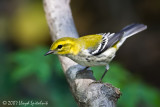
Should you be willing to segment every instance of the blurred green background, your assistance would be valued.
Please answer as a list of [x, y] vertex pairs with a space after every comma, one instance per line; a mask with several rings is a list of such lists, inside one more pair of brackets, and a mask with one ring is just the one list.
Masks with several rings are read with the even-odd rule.
[[[110, 65], [110, 69], [103, 81], [110, 83], [121, 89], [122, 95], [118, 102], [117, 107], [160, 107], [160, 81], [159, 77], [160, 73], [159, 66], [160, 68], [160, 25], [160, 0], [88, 0], [71, 0], [71, 6], [75, 23], [78, 31], [80, 35], [84, 35], [105, 32], [115, 32], [127, 25], [135, 22], [147, 24], [149, 29], [128, 39], [118, 52], [114, 60]], [[48, 107], [77, 107], [73, 97], [72, 96], [57, 56], [55, 55], [51, 55], [46, 57], [42, 56], [48, 51], [51, 44], [52, 43], [45, 17], [42, 1], [40, 0], [0, 0], [0, 107], [5, 107], [2, 103], [4, 101], [44, 101], [48, 101]], [[98, 72], [104, 70], [104, 67], [93, 67], [94, 74], [97, 79], [99, 79], [103, 72]], [[13, 105], [9, 107], [24, 107], [24, 105], [19, 106]]]

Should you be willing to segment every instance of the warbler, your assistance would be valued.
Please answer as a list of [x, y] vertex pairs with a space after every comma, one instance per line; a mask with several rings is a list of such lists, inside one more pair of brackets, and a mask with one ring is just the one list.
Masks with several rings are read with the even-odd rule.
[[109, 69], [109, 64], [115, 56], [116, 53], [119, 48], [124, 42], [127, 38], [146, 29], [147, 27], [146, 25], [142, 24], [132, 24], [127, 26], [120, 31], [116, 33], [104, 33], [89, 35], [83, 36], [78, 38], [66, 37], [61, 38], [57, 40], [52, 44], [50, 49], [45, 55], [45, 56], [51, 54], [56, 54], [68, 57], [79, 64], [83, 66], [86, 66], [86, 68], [93, 66], [106, 66], [106, 69], [101, 78], [100, 80], [101, 82], [106, 73]]

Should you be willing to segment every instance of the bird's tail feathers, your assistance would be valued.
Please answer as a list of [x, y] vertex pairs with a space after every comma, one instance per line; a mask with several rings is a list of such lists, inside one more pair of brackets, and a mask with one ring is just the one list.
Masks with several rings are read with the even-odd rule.
[[124, 42], [128, 37], [133, 36], [133, 35], [138, 33], [148, 28], [147, 27], [147, 26], [143, 24], [133, 24], [129, 25], [122, 29], [119, 33], [122, 33], [123, 31], [124, 34], [122, 38], [117, 44], [117, 48], [119, 48]]
[[127, 38], [142, 31], [148, 28], [147, 27], [147, 26], [143, 24], [133, 24], [129, 25], [122, 29], [120, 32], [124, 32], [124, 36], [122, 36]]

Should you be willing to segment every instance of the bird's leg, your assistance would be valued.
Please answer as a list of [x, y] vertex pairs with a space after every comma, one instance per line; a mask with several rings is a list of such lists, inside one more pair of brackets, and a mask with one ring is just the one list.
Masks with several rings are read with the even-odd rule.
[[106, 67], [105, 71], [99, 81], [100, 82], [102, 82], [102, 80], [105, 75], [109, 69], [109, 64], [107, 64]]

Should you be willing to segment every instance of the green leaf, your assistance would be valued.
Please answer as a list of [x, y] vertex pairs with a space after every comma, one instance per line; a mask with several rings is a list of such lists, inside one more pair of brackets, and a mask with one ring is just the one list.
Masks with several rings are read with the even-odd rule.
[[19, 51], [17, 52], [12, 55], [11, 55], [10, 59], [11, 57], [11, 61], [15, 66], [13, 67], [13, 71], [11, 75], [11, 76], [13, 80], [14, 81], [18, 81], [25, 78], [26, 77], [33, 75], [36, 75], [39, 79], [41, 82], [45, 82], [50, 78], [51, 74], [51, 65], [52, 59], [51, 61], [52, 57], [51, 59], [52, 56], [49, 56], [45, 57], [44, 54], [49, 50], [43, 47], [40, 48], [37, 48], [33, 50], [23, 51], [25, 50]]

